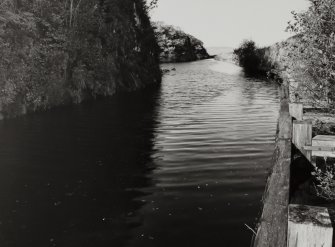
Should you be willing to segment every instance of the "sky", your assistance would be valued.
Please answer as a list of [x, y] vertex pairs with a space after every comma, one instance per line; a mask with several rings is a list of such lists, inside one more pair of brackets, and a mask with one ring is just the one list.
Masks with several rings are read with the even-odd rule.
[[236, 47], [245, 39], [252, 39], [260, 46], [267, 46], [286, 39], [293, 34], [285, 32], [288, 21], [292, 20], [292, 16], [291, 11], [294, 10], [300, 12], [307, 9], [309, 5], [308, 0], [159, 0], [157, 8], [151, 11], [151, 17], [153, 21], [162, 21], [168, 24], [180, 27], [184, 31], [203, 41], [206, 47], [220, 47], [224, 46], [231, 47]]

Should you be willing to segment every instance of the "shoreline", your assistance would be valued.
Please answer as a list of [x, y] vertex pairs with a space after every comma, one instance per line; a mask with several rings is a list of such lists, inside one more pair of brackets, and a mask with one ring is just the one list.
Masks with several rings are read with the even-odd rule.
[[187, 61], [161, 61], [160, 64], [166, 64], [181, 63], [186, 63], [199, 61], [211, 59], [213, 59], [218, 55], [209, 55], [208, 57], [204, 58], [198, 59]]

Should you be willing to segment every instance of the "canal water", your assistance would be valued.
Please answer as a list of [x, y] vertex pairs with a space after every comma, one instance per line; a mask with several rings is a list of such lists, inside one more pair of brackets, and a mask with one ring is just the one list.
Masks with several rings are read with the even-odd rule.
[[206, 60], [189, 63], [163, 65], [163, 69], [174, 69], [165, 75], [161, 87], [127, 94], [120, 94], [112, 98], [58, 109], [0, 122], [0, 247], [42, 247], [53, 246], [76, 247], [187, 247], [223, 246], [228, 247], [249, 246], [253, 234], [246, 226], [254, 227], [261, 210], [261, 199], [273, 151], [279, 98], [277, 86], [266, 81], [246, 77], [239, 67], [225, 61]]

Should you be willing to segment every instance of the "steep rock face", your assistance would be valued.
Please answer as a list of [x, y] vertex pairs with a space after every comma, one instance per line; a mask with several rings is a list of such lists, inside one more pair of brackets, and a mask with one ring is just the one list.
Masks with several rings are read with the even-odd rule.
[[159, 50], [147, 12], [144, 0], [38, 0], [12, 0], [1, 3], [0, 12], [0, 118], [11, 117], [34, 111], [47, 109], [54, 106], [71, 103], [78, 103], [86, 99], [112, 95], [118, 91], [131, 91], [152, 84], [160, 82], [161, 74], [159, 67]]
[[185, 33], [177, 28], [170, 25], [166, 25], [160, 22], [153, 23], [159, 47], [161, 51], [160, 54], [160, 61], [164, 63], [175, 62], [186, 62], [199, 60], [206, 59], [211, 58], [203, 46], [202, 42], [191, 35]]

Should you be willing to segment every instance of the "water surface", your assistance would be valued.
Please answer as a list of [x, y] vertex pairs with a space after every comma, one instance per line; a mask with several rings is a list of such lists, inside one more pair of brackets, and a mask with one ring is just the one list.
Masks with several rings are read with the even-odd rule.
[[278, 109], [278, 87], [265, 81], [245, 77], [240, 68], [229, 63], [212, 60], [189, 63], [164, 65], [164, 68], [176, 69], [165, 75], [161, 87], [140, 92], [119, 95], [110, 99], [87, 103], [0, 122], [0, 246], [30, 246], [35, 247], [58, 246], [92, 247], [107, 246], [119, 247], [126, 246], [132, 247], [211, 246], [249, 246], [252, 234], [245, 225], [254, 226], [261, 209], [261, 199], [272, 154]]

